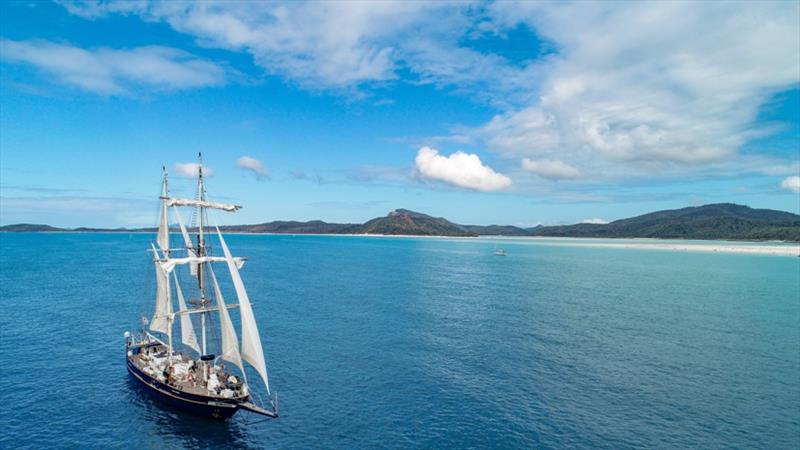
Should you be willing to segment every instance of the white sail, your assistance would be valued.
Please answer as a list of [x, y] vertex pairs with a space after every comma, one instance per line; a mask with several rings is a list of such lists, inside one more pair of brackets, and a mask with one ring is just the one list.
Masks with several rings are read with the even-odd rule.
[[239, 205], [210, 202], [202, 200], [189, 199], [169, 198], [168, 203], [169, 206], [186, 206], [217, 209], [231, 212], [235, 212], [242, 207]]
[[239, 350], [238, 339], [223, 297], [221, 292], [212, 267], [209, 265], [209, 271], [214, 289], [215, 295], [219, 309], [221, 332], [221, 339], [222, 343], [221, 354], [222, 358], [237, 365], [244, 373], [241, 356]]
[[[181, 332], [181, 339], [183, 343], [197, 352], [200, 353], [200, 348], [198, 344], [191, 318], [188, 314], [180, 314]], [[182, 313], [188, 310], [187, 309], [180, 285], [177, 278], [177, 274], [173, 271], [173, 277], [175, 284], [179, 310]]]
[[267, 370], [259, 333], [250, 302], [242, 280], [236, 263], [230, 252], [222, 235], [217, 226], [217, 231], [221, 246], [223, 250], [237, 295], [240, 309], [242, 338], [241, 355], [242, 359], [252, 365], [261, 376], [269, 394], [269, 386]]
[[[227, 262], [226, 258], [217, 256], [202, 256], [204, 257], [188, 256], [190, 257], [176, 258], [170, 258], [158, 261], [164, 271], [168, 274], [172, 272], [177, 265], [194, 264], [213, 262]], [[234, 261], [236, 265], [240, 268], [244, 265], [245, 261], [243, 258], [235, 258]]]
[[[185, 226], [184, 225], [178, 209], [176, 207], [175, 212], [175, 217], [178, 222], [187, 252], [190, 257], [196, 257], [197, 255], [193, 245], [190, 237]], [[193, 277], [197, 275], [198, 263], [190, 263], [190, 273]]]
[[162, 197], [157, 238], [157, 242], [162, 251], [169, 250], [169, 233], [168, 214], [167, 197], [168, 193], [166, 172], [164, 176], [162, 188]]
[[[156, 288], [156, 305], [154, 314], [150, 323], [150, 330], [160, 332], [166, 334], [170, 334], [170, 327], [169, 320], [172, 313], [172, 307], [170, 297], [170, 285], [168, 275], [162, 268], [158, 261], [155, 261]], [[153, 250], [157, 257], [157, 251], [153, 245]]]

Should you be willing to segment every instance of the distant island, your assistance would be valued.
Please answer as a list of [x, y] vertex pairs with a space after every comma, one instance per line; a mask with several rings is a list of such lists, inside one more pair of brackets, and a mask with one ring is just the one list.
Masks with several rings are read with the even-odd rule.
[[[233, 225], [220, 227], [223, 231], [245, 233], [311, 234], [357, 234], [472, 237], [481, 236], [525, 236], [560, 237], [691, 239], [722, 240], [749, 240], [760, 241], [771, 240], [800, 242], [800, 215], [782, 211], [752, 208], [736, 204], [722, 203], [655, 212], [602, 224], [581, 223], [572, 225], [546, 226], [524, 228], [507, 225], [460, 225], [440, 217], [436, 217], [404, 209], [394, 210], [384, 217], [379, 217], [360, 224], [330, 223], [318, 220], [305, 222], [291, 221], [277, 221], [248, 225]], [[36, 224], [14, 224], [0, 227], [0, 232], [154, 232], [156, 228], [117, 229], [87, 228], [68, 229]]]

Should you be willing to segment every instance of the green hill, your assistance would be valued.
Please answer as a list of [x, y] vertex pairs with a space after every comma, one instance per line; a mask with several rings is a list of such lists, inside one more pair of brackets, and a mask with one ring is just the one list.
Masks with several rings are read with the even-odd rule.
[[289, 221], [276, 221], [259, 224], [249, 225], [237, 225], [220, 227], [221, 230], [231, 232], [254, 233], [274, 233], [297, 234], [342, 234], [361, 226], [358, 224], [346, 224], [330, 223], [318, 220], [308, 221], [309, 222]]
[[775, 240], [800, 241], [800, 215], [780, 211], [764, 209], [755, 209], [741, 205], [724, 203], [655, 212], [631, 218], [618, 220], [607, 224], [578, 224], [572, 225], [539, 227], [528, 229], [531, 235], [538, 236], [631, 238], [702, 239], [761, 240]]
[[[741, 205], [723, 203], [654, 212], [605, 224], [590, 224], [586, 223], [558, 226], [539, 226], [527, 229], [506, 225], [459, 225], [440, 217], [436, 217], [404, 209], [394, 210], [386, 216], [373, 219], [363, 224], [350, 224], [330, 223], [317, 220], [305, 222], [291, 221], [277, 221], [258, 224], [224, 226], [220, 228], [228, 232], [306, 234], [365, 234], [443, 236], [543, 236], [566, 237], [634, 238], [737, 240], [776, 240], [800, 242], [800, 216], [788, 212], [765, 209], [755, 209]], [[155, 228], [123, 229], [79, 228], [73, 230], [33, 224], [14, 224], [0, 227], [1, 232], [66, 231], [103, 232], [154, 232]]]
[[469, 231], [443, 218], [438, 218], [404, 209], [398, 209], [390, 212], [387, 216], [373, 219], [358, 227], [354, 232], [358, 234], [412, 235], [435, 236], [477, 236], [477, 233]]
[[39, 224], [24, 224], [15, 224], [7, 225], [0, 227], [0, 232], [46, 232], [69, 231], [62, 228], [53, 227], [49, 225]]
[[527, 236], [531, 234], [528, 231], [519, 227], [508, 225], [490, 225], [486, 226], [474, 225], [459, 225], [465, 230], [483, 236]]

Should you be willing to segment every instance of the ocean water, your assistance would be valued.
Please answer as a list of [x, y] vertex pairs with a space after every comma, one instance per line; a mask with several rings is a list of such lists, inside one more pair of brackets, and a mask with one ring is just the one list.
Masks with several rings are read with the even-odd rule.
[[[135, 388], [125, 369], [123, 331], [136, 329], [140, 312], [152, 312], [154, 282], [147, 249], [152, 236], [141, 234], [0, 234], [0, 290], [3, 312], [0, 316], [0, 448], [538, 448], [798, 448], [800, 444], [800, 258], [772, 256], [556, 246], [521, 240], [230, 235], [227, 240], [234, 253], [250, 258], [242, 273], [260, 326], [273, 389], [280, 395], [281, 418], [268, 422], [241, 412], [226, 424], [166, 409]], [[492, 256], [497, 244], [508, 250], [508, 257]]]

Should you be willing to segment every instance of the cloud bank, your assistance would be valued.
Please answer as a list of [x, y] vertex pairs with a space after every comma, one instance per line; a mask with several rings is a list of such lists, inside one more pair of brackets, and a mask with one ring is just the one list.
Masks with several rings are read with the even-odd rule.
[[500, 190], [509, 187], [512, 183], [511, 179], [506, 176], [496, 172], [489, 167], [484, 165], [476, 154], [468, 154], [462, 151], [458, 151], [446, 157], [439, 154], [437, 150], [426, 146], [419, 149], [415, 162], [417, 171], [425, 178], [442, 181], [459, 187], [487, 192]]
[[0, 39], [0, 52], [3, 62], [30, 65], [53, 77], [58, 82], [103, 95], [116, 95], [127, 94], [139, 87], [170, 91], [220, 85], [224, 83], [225, 72], [221, 66], [177, 49], [159, 46], [147, 46], [130, 49], [114, 49], [108, 48], [86, 49], [70, 45], [41, 40], [19, 41]]
[[261, 161], [251, 157], [247, 156], [242, 156], [236, 160], [235, 167], [246, 170], [251, 172], [255, 175], [258, 180], [266, 179], [269, 175], [268, 171]]

